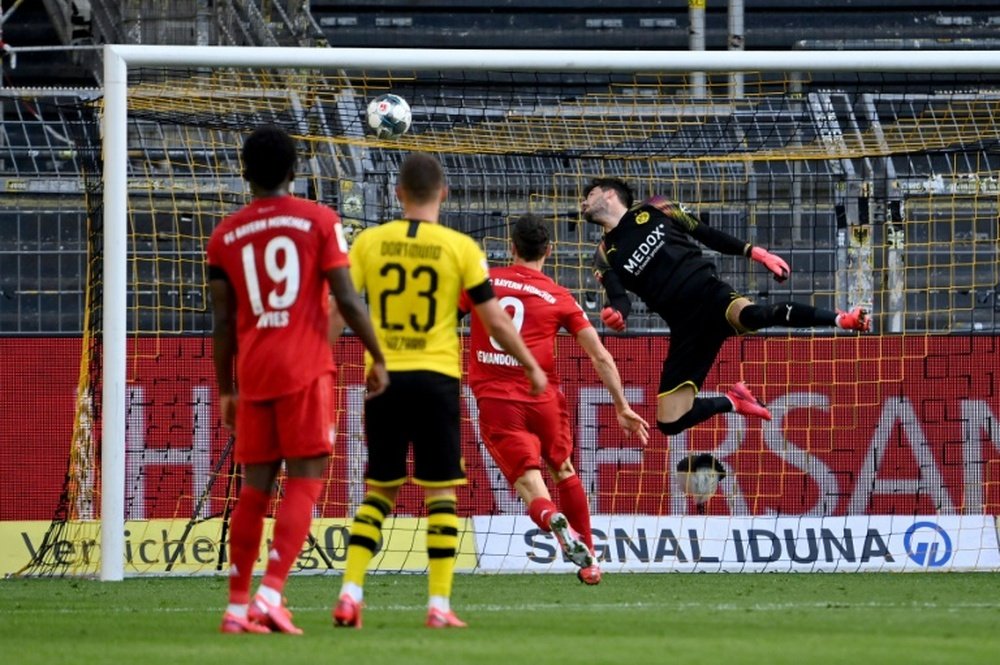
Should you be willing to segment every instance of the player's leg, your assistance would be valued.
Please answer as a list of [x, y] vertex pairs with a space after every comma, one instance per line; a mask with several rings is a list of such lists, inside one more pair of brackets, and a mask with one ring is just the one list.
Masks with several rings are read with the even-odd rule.
[[865, 331], [870, 330], [870, 319], [866, 310], [862, 308], [855, 308], [848, 312], [837, 312], [794, 302], [782, 302], [769, 305], [757, 305], [745, 298], [741, 298], [728, 313], [729, 322], [738, 329], [753, 331], [775, 326], [792, 327], [835, 327], [846, 330]]
[[730, 286], [719, 280], [710, 280], [698, 294], [698, 307], [687, 308], [692, 313], [672, 325], [669, 352], [663, 365], [657, 399], [657, 428], [667, 436], [678, 434], [718, 414], [734, 411], [770, 420], [770, 413], [752, 395], [746, 386], [740, 382], [723, 397], [696, 397], [726, 339], [746, 329], [732, 323], [737, 312], [750, 301], [735, 293]]
[[524, 472], [513, 481], [512, 486], [525, 504], [529, 518], [544, 532], [551, 532], [551, 519], [560, 512], [552, 499], [539, 468], [526, 468]]
[[567, 517], [571, 526], [579, 535], [584, 544], [590, 552], [594, 551], [593, 538], [590, 517], [589, 502], [581, 480], [576, 473], [571, 461], [567, 458], [560, 467], [551, 471], [552, 476], [555, 481], [558, 492], [559, 505]]
[[588, 501], [582, 485], [572, 465], [573, 441], [565, 395], [557, 390], [553, 399], [535, 403], [529, 417], [529, 428], [539, 436], [542, 457], [558, 488], [558, 505], [565, 517], [566, 525], [559, 520], [551, 520], [550, 527], [568, 557], [583, 570], [592, 569], [596, 563], [595, 559]]
[[[560, 500], [566, 512], [561, 512], [551, 498], [540, 471], [536, 469], [529, 469], [515, 481], [514, 486], [522, 498], [528, 505], [528, 515], [541, 530], [554, 536], [568, 559], [581, 568], [592, 566], [594, 562], [592, 539], [590, 535], [589, 511], [585, 521], [580, 521], [579, 506], [572, 501]], [[583, 525], [586, 531], [586, 540], [577, 528], [575, 524]], [[569, 510], [576, 508], [576, 523], [569, 516]]]
[[450, 604], [459, 539], [456, 495], [453, 487], [434, 487], [424, 486], [425, 504], [427, 512], [427, 533], [426, 542], [428, 557], [428, 611], [426, 625], [432, 628], [465, 627], [465, 623], [460, 620], [451, 609]]
[[401, 481], [395, 485], [380, 485], [380, 481], [369, 479], [366, 488], [366, 493], [353, 518], [350, 533], [345, 571], [343, 579], [344, 591], [348, 591], [357, 602], [362, 600], [361, 590], [364, 584], [367, 569], [382, 541], [382, 532], [384, 521], [392, 512]]
[[558, 510], [550, 495], [540, 471], [542, 463], [542, 445], [537, 434], [529, 430], [528, 416], [533, 407], [533, 403], [489, 398], [478, 400], [479, 418], [479, 430], [485, 446], [498, 468], [527, 507], [528, 515], [539, 528], [546, 532], [550, 531], [549, 521]]
[[275, 631], [297, 635], [303, 633], [292, 621], [291, 611], [286, 607], [283, 592], [290, 571], [308, 535], [314, 507], [323, 487], [327, 456], [308, 459], [291, 459], [286, 461], [287, 477], [284, 484], [284, 493], [275, 516], [273, 539], [268, 555], [266, 571], [249, 610], [249, 615], [254, 621]]
[[[682, 376], [691, 376], [692, 374], [676, 367], [671, 361], [675, 352], [673, 348], [664, 364], [657, 401], [657, 427], [663, 433], [669, 436], [678, 434], [718, 414], [735, 411], [741, 414], [771, 420], [771, 414], [764, 405], [755, 398], [744, 382], [735, 383], [727, 392], [725, 396], [715, 397], [696, 397], [694, 382], [688, 381], [677, 385]], [[684, 354], [678, 364], [689, 366], [698, 362], [698, 356], [692, 351], [692, 355]], [[712, 363], [702, 362], [706, 367]]]
[[683, 337], [674, 333], [668, 355], [663, 364], [657, 398], [656, 416], [658, 429], [667, 436], [676, 435], [718, 414], [733, 411], [734, 403], [726, 397], [696, 397], [697, 393], [721, 346], [721, 339], [716, 342], [707, 337], [700, 341], [693, 337]]
[[399, 488], [406, 480], [406, 458], [408, 447], [407, 429], [412, 418], [404, 389], [406, 383], [405, 374], [391, 375], [390, 384], [385, 393], [366, 401], [364, 417], [368, 448], [368, 460], [366, 472], [367, 491], [352, 520], [344, 573], [337, 603], [333, 611], [334, 625], [359, 628], [362, 624], [361, 615], [364, 582], [367, 570], [382, 540], [383, 523], [393, 510]]
[[450, 608], [450, 601], [459, 542], [459, 525], [455, 487], [466, 483], [460, 443], [460, 385], [458, 379], [434, 372], [410, 372], [414, 375], [415, 384], [410, 396], [419, 416], [411, 422], [414, 470], [414, 482], [423, 488], [427, 513], [428, 595], [428, 611], [426, 625], [432, 628], [466, 627]]
[[243, 633], [270, 632], [270, 628], [253, 621], [249, 615], [250, 591], [254, 563], [258, 557], [265, 518], [271, 498], [271, 488], [280, 466], [280, 462], [259, 464], [243, 464], [244, 479], [236, 505], [230, 517], [229, 532], [229, 554], [230, 564], [229, 587], [229, 603], [223, 619], [222, 632]]
[[[522, 402], [497, 399], [484, 399], [479, 402], [479, 428], [487, 449], [501, 471], [527, 507], [528, 516], [544, 532], [553, 534], [568, 558], [578, 565], [588, 565], [592, 560], [591, 549], [573, 532], [570, 519], [558, 509], [549, 492], [541, 473], [541, 465], [545, 455], [543, 451], [553, 439], [561, 437], [559, 402], [556, 393], [551, 398], [541, 401]], [[571, 446], [563, 445], [561, 449], [571, 451]]]
[[221, 627], [223, 633], [245, 633], [270, 632], [269, 628], [249, 621], [248, 614], [253, 567], [258, 557], [264, 521], [269, 506], [273, 484], [281, 463], [274, 415], [269, 404], [240, 400], [237, 407], [235, 460], [242, 465], [244, 480], [229, 523], [229, 601]]
[[590, 556], [583, 561], [577, 575], [579, 580], [589, 585], [597, 585], [601, 580], [601, 572], [594, 547], [589, 504], [582, 482], [576, 472], [568, 455], [558, 468], [550, 466], [550, 473], [556, 483], [559, 499], [559, 504], [566, 516], [572, 529], [579, 535], [580, 540]]
[[[334, 626], [361, 628], [365, 578], [368, 567], [382, 541], [382, 530], [384, 521], [392, 512], [401, 482], [396, 485], [378, 485], [369, 480], [365, 496], [355, 513], [351, 524], [345, 568], [338, 599], [332, 613]], [[369, 453], [369, 469], [371, 469], [372, 452], [370, 448]]]
[[302, 634], [291, 620], [291, 614], [284, 605], [283, 594], [285, 583], [308, 535], [315, 505], [323, 488], [329, 455], [332, 450], [334, 431], [333, 419], [334, 400], [332, 375], [324, 374], [300, 392], [275, 400], [274, 405], [281, 452], [284, 458], [287, 477], [284, 484], [284, 491], [275, 518], [274, 532], [265, 573], [250, 610], [251, 617], [275, 630], [291, 634]]

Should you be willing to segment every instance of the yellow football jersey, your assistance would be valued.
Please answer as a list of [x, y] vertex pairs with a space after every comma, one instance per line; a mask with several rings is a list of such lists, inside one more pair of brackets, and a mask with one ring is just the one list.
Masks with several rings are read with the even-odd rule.
[[[411, 220], [395, 220], [362, 231], [355, 239], [350, 251], [351, 275], [357, 291], [366, 293], [372, 321], [390, 371], [428, 370], [459, 378], [461, 374], [457, 305], [461, 292], [481, 285], [489, 279], [486, 257], [476, 241], [459, 231], [434, 223]], [[372, 361], [366, 352], [366, 368]]]

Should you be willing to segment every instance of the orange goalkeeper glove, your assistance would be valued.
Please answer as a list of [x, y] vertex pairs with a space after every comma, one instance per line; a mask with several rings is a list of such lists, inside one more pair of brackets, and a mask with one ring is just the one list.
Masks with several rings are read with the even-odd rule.
[[623, 332], [626, 328], [626, 321], [624, 316], [617, 310], [609, 306], [601, 310], [601, 318], [605, 326], [617, 332]]
[[765, 267], [774, 275], [774, 279], [779, 282], [783, 282], [787, 279], [790, 273], [790, 269], [787, 263], [781, 258], [760, 247], [753, 247], [751, 251], [750, 258], [756, 262], [761, 263]]

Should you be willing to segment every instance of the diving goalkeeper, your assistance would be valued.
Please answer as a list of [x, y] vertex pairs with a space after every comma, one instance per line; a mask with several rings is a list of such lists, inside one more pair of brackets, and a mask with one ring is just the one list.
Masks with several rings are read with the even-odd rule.
[[585, 188], [581, 211], [584, 220], [602, 227], [605, 233], [595, 253], [595, 272], [611, 303], [600, 313], [606, 327], [624, 332], [631, 305], [627, 290], [638, 296], [671, 327], [669, 350], [662, 368], [657, 396], [656, 427], [667, 436], [676, 435], [717, 414], [734, 411], [770, 421], [771, 414], [742, 381], [734, 384], [723, 397], [701, 398], [696, 397], [726, 338], [773, 326], [800, 327], [830, 327], [863, 332], [870, 330], [869, 314], [860, 307], [841, 313], [790, 301], [758, 306], [717, 277], [715, 264], [703, 255], [697, 242], [725, 255], [742, 255], [763, 265], [779, 282], [789, 278], [790, 268], [782, 258], [705, 224], [676, 203], [659, 196], [633, 206], [632, 189], [618, 178], [596, 178]]

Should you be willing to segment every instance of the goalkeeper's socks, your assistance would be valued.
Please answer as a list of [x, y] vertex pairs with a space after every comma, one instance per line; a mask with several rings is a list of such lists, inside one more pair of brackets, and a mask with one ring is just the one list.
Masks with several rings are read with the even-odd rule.
[[557, 507], [549, 497], [539, 497], [532, 500], [528, 507], [528, 514], [532, 521], [541, 529], [545, 532], [550, 532], [549, 521], [552, 515], [559, 511]]
[[734, 411], [734, 404], [726, 397], [715, 397], [713, 398], [696, 398], [693, 403], [692, 408], [676, 421], [667, 422], [657, 421], [657, 427], [663, 433], [669, 436], [676, 435], [692, 427], [717, 414]]
[[752, 304], [745, 307], [740, 311], [739, 321], [742, 326], [751, 331], [774, 326], [793, 327], [791, 328], [824, 326], [835, 327], [837, 314], [831, 310], [818, 309], [809, 305], [791, 302], [784, 302], [771, 305], [760, 305]]

